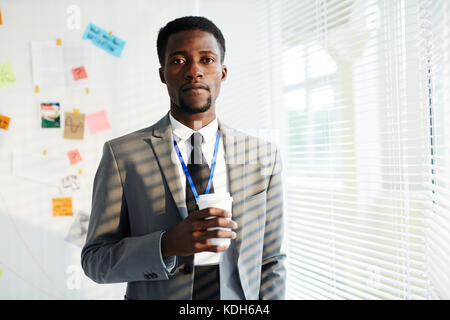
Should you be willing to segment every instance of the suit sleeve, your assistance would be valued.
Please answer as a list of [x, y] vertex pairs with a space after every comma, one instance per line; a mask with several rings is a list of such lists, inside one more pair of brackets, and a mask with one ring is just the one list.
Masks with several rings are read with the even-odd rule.
[[275, 153], [275, 160], [273, 170], [269, 182], [267, 192], [266, 217], [264, 237], [263, 256], [261, 275], [261, 282], [259, 298], [263, 300], [279, 300], [285, 298], [285, 284], [286, 272], [284, 262], [286, 256], [281, 250], [283, 234], [283, 198], [281, 174], [281, 161], [278, 148]]
[[110, 283], [168, 279], [168, 273], [161, 255], [161, 237], [163, 230], [140, 236], [130, 236], [129, 215], [126, 199], [118, 166], [110, 143], [106, 142], [103, 148], [103, 155], [96, 173], [93, 190], [92, 207], [86, 241], [81, 253], [81, 264], [86, 275], [97, 283]]

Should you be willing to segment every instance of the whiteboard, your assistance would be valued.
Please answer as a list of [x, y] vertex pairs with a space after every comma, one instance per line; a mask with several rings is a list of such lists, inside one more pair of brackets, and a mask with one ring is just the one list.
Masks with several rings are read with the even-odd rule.
[[[237, 1], [203, 0], [192, 1], [172, 0], [0, 0], [2, 23], [0, 27], [0, 64], [11, 63], [16, 80], [13, 84], [0, 88], [0, 114], [12, 118], [8, 130], [0, 130], [0, 283], [0, 299], [124, 299], [126, 284], [97, 284], [85, 276], [80, 265], [81, 248], [65, 240], [79, 212], [90, 213], [93, 180], [101, 155], [103, 143], [108, 140], [151, 125], [161, 118], [169, 109], [169, 101], [166, 88], [160, 81], [158, 73], [159, 64], [156, 52], [157, 31], [172, 19], [187, 15], [203, 15], [214, 21], [221, 29], [227, 41], [227, 55], [225, 60], [229, 73], [218, 100], [218, 115], [231, 126], [241, 111], [237, 125], [244, 129], [259, 126], [249, 108], [255, 96], [265, 89], [254, 89], [245, 85], [262, 78], [257, 70], [261, 57], [248, 57], [248, 46], [257, 45], [265, 35], [258, 30], [266, 30], [259, 12], [254, 11], [256, 0]], [[92, 44], [86, 69], [89, 81], [82, 85], [39, 88], [39, 94], [35, 90], [31, 51], [31, 41], [61, 41], [62, 46], [83, 41], [82, 36], [89, 22], [99, 26], [126, 42], [121, 56], [117, 58]], [[77, 148], [83, 160], [69, 166], [72, 172], [79, 175], [79, 189], [63, 188], [24, 177], [13, 175], [14, 154], [28, 153], [60, 157]], [[44, 102], [59, 102], [62, 116], [77, 109], [86, 115], [103, 110], [107, 115], [111, 129], [95, 134], [85, 129], [84, 140], [64, 139], [63, 128], [41, 129], [40, 106]], [[72, 197], [73, 216], [52, 216], [52, 198]], [[256, 72], [247, 72], [244, 77], [240, 75], [246, 65]], [[269, 97], [260, 97], [259, 101], [270, 101]], [[249, 107], [244, 113], [242, 105]]]

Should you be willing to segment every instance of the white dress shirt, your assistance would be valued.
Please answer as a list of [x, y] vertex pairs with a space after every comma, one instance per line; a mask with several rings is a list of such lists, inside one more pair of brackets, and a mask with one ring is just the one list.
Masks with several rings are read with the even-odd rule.
[[[184, 161], [187, 165], [192, 148], [190, 138], [195, 131], [176, 120], [169, 112], [170, 122], [171, 123], [173, 136], [177, 144]], [[221, 134], [219, 145], [215, 170], [212, 182], [214, 187], [214, 193], [224, 193], [229, 192], [229, 187], [222, 136]], [[198, 130], [197, 132], [201, 133], [204, 139], [201, 148], [207, 163], [211, 167], [218, 127], [217, 116], [212, 122]], [[219, 263], [222, 253], [205, 252], [195, 254], [194, 261], [194, 265], [210, 265]], [[174, 147], [172, 150], [172, 159], [176, 160], [182, 188], [186, 191], [186, 177]], [[199, 195], [204, 194], [204, 190], [197, 190]]]

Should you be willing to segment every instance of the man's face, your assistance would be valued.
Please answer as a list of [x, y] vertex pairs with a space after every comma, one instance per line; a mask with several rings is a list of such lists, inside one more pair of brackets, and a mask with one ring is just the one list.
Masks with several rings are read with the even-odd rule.
[[199, 113], [207, 111], [211, 106], [215, 106], [215, 102], [219, 94], [221, 82], [225, 80], [227, 72], [226, 67], [221, 64], [220, 55], [220, 48], [218, 42], [211, 33], [198, 30], [190, 30], [173, 34], [169, 37], [165, 54], [165, 65], [159, 69], [160, 73], [161, 81], [166, 84], [171, 101], [171, 105], [191, 114]]

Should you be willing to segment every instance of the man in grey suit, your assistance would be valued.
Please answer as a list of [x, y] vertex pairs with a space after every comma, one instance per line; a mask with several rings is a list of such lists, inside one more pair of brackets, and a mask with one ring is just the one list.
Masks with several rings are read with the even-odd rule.
[[[92, 207], [86, 243], [81, 254], [81, 263], [86, 275], [98, 283], [128, 282], [125, 299], [285, 299], [285, 255], [281, 250], [283, 211], [280, 155], [275, 145], [230, 128], [215, 116], [215, 102], [228, 71], [223, 62], [225, 54], [225, 41], [221, 32], [210, 20], [202, 17], [183, 17], [170, 22], [159, 31], [157, 44], [160, 63], [160, 79], [167, 87], [170, 98], [170, 110], [161, 120], [149, 127], [104, 143], [103, 155], [94, 180]], [[208, 193], [229, 194], [233, 199], [231, 213], [213, 206], [199, 211], [196, 201], [199, 195]], [[231, 239], [229, 245], [212, 245], [211, 238]]]

